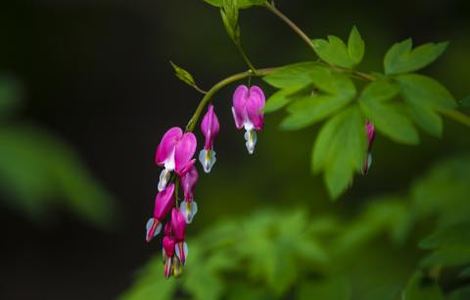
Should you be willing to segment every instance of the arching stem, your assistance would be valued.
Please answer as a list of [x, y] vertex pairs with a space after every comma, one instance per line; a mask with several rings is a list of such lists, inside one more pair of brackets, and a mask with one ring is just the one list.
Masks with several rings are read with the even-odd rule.
[[235, 74], [228, 77], [222, 80], [217, 83], [210, 89], [209, 89], [200, 102], [193, 115], [189, 121], [186, 126], [186, 131], [190, 132], [194, 130], [204, 109], [212, 99], [215, 93], [224, 87], [230, 84], [245, 78], [252, 76], [264, 76], [269, 74], [273, 72], [277, 68], [266, 68], [262, 69], [258, 69], [255, 73], [251, 70]]

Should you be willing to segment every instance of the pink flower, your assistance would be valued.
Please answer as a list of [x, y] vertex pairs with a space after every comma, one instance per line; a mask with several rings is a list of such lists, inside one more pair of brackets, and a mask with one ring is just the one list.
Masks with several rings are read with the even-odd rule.
[[373, 141], [374, 143], [375, 135], [375, 126], [370, 121], [366, 121], [365, 128], [368, 143], [367, 148], [367, 157], [364, 163], [362, 171], [362, 174], [366, 175], [370, 169], [372, 162], [372, 156], [371, 152]]
[[183, 265], [185, 264], [186, 258], [188, 254], [188, 247], [185, 241], [185, 232], [186, 224], [185, 219], [182, 213], [178, 209], [174, 208], [171, 214], [171, 218], [172, 230], [176, 244], [175, 245], [175, 251], [176, 255]]
[[156, 164], [165, 168], [161, 173], [157, 190], [162, 191], [165, 187], [170, 179], [171, 173], [174, 170], [180, 175], [186, 171], [192, 162], [192, 158], [196, 150], [197, 142], [195, 135], [191, 132], [183, 133], [182, 129], [178, 127], [173, 127], [166, 132], [156, 150], [155, 159]]
[[220, 127], [218, 119], [214, 111], [214, 106], [209, 104], [208, 110], [204, 116], [201, 125], [201, 130], [205, 138], [205, 142], [204, 149], [200, 151], [199, 158], [205, 172], [209, 173], [216, 161], [216, 153], [213, 149], [213, 142], [216, 136], [218, 135]]
[[162, 250], [164, 265], [164, 275], [167, 279], [168, 278], [172, 275], [173, 271], [173, 265], [172, 263], [174, 255], [175, 247], [175, 242], [173, 238], [169, 236], [164, 236], [162, 243]]
[[253, 86], [250, 88], [244, 85], [239, 85], [235, 91], [233, 97], [233, 102], [232, 111], [236, 126], [239, 129], [244, 128], [246, 132], [244, 136], [246, 141], [246, 148], [251, 155], [254, 151], [257, 140], [256, 130], [257, 132], [263, 128], [264, 120], [263, 110], [265, 103], [265, 96], [261, 88], [257, 86]]
[[180, 210], [184, 217], [187, 224], [191, 223], [194, 216], [197, 213], [198, 209], [197, 203], [194, 200], [194, 189], [198, 179], [198, 173], [196, 167], [192, 166], [181, 178], [181, 184], [183, 191], [184, 197], [184, 201], [180, 205]]
[[153, 217], [148, 220], [146, 227], [147, 230], [146, 235], [146, 241], [149, 242], [156, 236], [160, 233], [162, 225], [162, 221], [174, 204], [175, 202], [174, 195], [175, 185], [171, 184], [162, 191], [157, 194], [155, 200], [155, 206], [154, 210]]

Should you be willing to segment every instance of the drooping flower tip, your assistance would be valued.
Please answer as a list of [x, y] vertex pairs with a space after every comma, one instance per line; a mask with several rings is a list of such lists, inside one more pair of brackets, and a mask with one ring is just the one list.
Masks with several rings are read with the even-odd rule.
[[186, 224], [191, 224], [195, 215], [197, 214], [198, 210], [198, 206], [196, 202], [197, 201], [188, 201], [184, 200], [180, 205], [180, 211], [183, 215], [185, 219]]
[[368, 173], [372, 164], [372, 155], [371, 150], [372, 152], [372, 147], [375, 137], [375, 127], [373, 123], [369, 121], [366, 121], [365, 128], [367, 139], [367, 155], [362, 168], [362, 174], [365, 175]]
[[185, 200], [190, 201], [194, 199], [194, 190], [199, 177], [199, 175], [197, 169], [193, 164], [186, 173], [181, 177], [181, 185], [183, 190], [184, 198]]
[[233, 97], [233, 102], [232, 111], [236, 127], [240, 129], [244, 128], [246, 132], [244, 136], [246, 141], [246, 146], [249, 153], [253, 154], [256, 145], [257, 139], [256, 131], [262, 130], [264, 123], [264, 115], [263, 111], [265, 103], [265, 95], [261, 88], [257, 86], [253, 86], [250, 88], [244, 85], [239, 85], [235, 91]]
[[155, 237], [159, 234], [162, 228], [162, 221], [168, 213], [174, 204], [174, 193], [175, 185], [170, 183], [163, 191], [157, 193], [155, 200], [155, 204], [154, 208], [153, 217], [148, 220], [146, 226], [146, 241], [149, 242]]
[[367, 121], [365, 127], [366, 127], [366, 131], [368, 142], [368, 148], [370, 148], [371, 147], [373, 142], [375, 138], [375, 127], [373, 123], [369, 121]]
[[160, 221], [154, 218], [150, 218], [147, 222], [146, 227], [146, 242], [149, 242], [160, 233], [162, 225], [161, 225]]
[[199, 160], [206, 174], [210, 172], [216, 161], [216, 153], [214, 150], [214, 140], [218, 134], [220, 129], [220, 125], [216, 114], [215, 113], [213, 105], [209, 105], [208, 110], [204, 116], [201, 125], [201, 130], [205, 138], [204, 148], [200, 151], [199, 156]]
[[182, 241], [175, 243], [175, 250], [176, 256], [182, 264], [183, 265], [185, 264], [188, 254], [188, 246], [186, 242]]
[[185, 241], [185, 235], [186, 221], [184, 215], [178, 209], [174, 208], [172, 212], [171, 218], [172, 230], [176, 244], [175, 245], [175, 250], [176, 256], [184, 266], [188, 252], [188, 247]]
[[172, 261], [173, 263], [174, 252], [175, 246], [175, 242], [172, 237], [166, 236], [163, 238], [162, 245], [162, 250], [164, 266], [164, 276], [167, 278], [171, 277], [173, 270], [174, 267]]
[[204, 149], [209, 150], [209, 149], [213, 149], [213, 143], [219, 132], [220, 128], [219, 120], [218, 119], [216, 114], [214, 110], [213, 104], [209, 105], [208, 109], [202, 120], [201, 125], [201, 131], [203, 134], [205, 138], [205, 142]]

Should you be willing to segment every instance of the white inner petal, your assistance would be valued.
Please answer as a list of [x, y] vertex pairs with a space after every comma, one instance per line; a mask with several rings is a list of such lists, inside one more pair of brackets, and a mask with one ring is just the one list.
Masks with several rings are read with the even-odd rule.
[[254, 152], [257, 141], [257, 135], [255, 130], [251, 129], [252, 130], [247, 130], [244, 135], [246, 142], [246, 146], [249, 153], [249, 154], [253, 154]]
[[174, 148], [168, 158], [165, 160], [164, 165], [165, 169], [169, 169], [167, 170], [172, 171], [175, 169], [175, 148]]
[[158, 191], [162, 191], [166, 188], [167, 184], [170, 179], [171, 175], [171, 170], [169, 170], [166, 168], [161, 171], [158, 184]]

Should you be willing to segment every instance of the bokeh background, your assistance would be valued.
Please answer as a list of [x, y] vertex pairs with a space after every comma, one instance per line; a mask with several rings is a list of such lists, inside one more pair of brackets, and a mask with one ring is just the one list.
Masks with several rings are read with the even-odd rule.
[[[154, 149], [167, 127], [186, 124], [201, 96], [174, 77], [169, 59], [191, 71], [204, 89], [231, 73], [246, 69], [243, 62], [224, 31], [218, 11], [200, 0], [155, 1], [143, 0], [37, 0], [32, 1], [1, 1], [0, 6], [0, 75], [8, 102], [0, 120], [0, 176], [0, 224], [2, 235], [0, 246], [0, 299], [114, 299], [130, 287], [139, 268], [160, 251], [158, 243], [147, 245], [144, 240], [144, 225], [152, 211], [158, 170], [153, 161]], [[351, 189], [335, 204], [329, 200], [321, 177], [311, 175], [309, 166], [311, 146], [318, 127], [295, 132], [282, 132], [277, 125], [283, 113], [269, 115], [254, 156], [247, 155], [242, 134], [235, 130], [230, 111], [231, 87], [217, 94], [215, 100], [222, 128], [216, 146], [218, 161], [211, 176], [202, 176], [196, 192], [200, 210], [187, 235], [194, 236], [226, 219], [245, 216], [268, 207], [275, 210], [300, 209], [313, 214], [330, 213], [348, 217], [354, 215], [370, 197], [388, 193], [406, 194], [417, 176], [422, 176], [437, 161], [470, 152], [468, 129], [446, 120], [444, 138], [438, 139], [423, 135], [421, 145], [413, 147], [395, 144], [379, 135], [374, 150], [374, 164], [368, 177], [357, 179]], [[470, 94], [468, 83], [470, 76], [470, 3], [464, 0], [414, 1], [342, 1], [278, 0], [277, 5], [313, 38], [334, 34], [345, 38], [353, 25], [357, 25], [366, 42], [366, 59], [362, 66], [364, 71], [381, 71], [383, 53], [395, 42], [411, 36], [415, 43], [449, 40], [451, 44], [446, 54], [424, 72], [438, 78], [460, 99]], [[242, 39], [248, 54], [256, 67], [273, 66], [310, 59], [311, 53], [287, 27], [267, 11], [256, 8], [241, 13]], [[413, 253], [408, 259], [410, 268], [415, 265]]]

